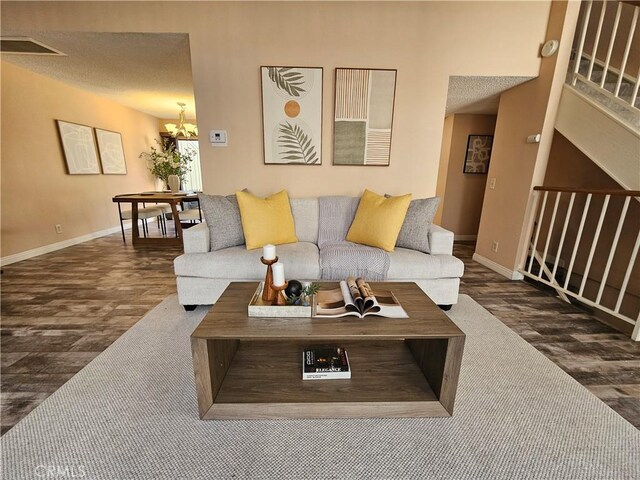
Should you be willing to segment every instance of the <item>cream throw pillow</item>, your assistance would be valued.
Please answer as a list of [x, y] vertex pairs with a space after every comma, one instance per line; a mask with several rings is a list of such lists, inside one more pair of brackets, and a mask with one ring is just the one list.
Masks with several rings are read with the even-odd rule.
[[263, 199], [255, 196], [250, 193], [240, 191], [236, 193], [247, 250], [259, 248], [267, 244], [279, 244], [294, 243], [298, 241], [295, 232], [295, 227], [287, 191], [284, 190], [275, 194]]
[[399, 233], [404, 221], [411, 199], [411, 194], [395, 197], [385, 197], [365, 189], [362, 196], [353, 222], [345, 240], [353, 242], [380, 248], [386, 251], [393, 251]]

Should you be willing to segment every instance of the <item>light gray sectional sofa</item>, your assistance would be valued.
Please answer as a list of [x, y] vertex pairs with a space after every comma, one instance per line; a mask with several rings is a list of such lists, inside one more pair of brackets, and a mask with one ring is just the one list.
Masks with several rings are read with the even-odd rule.
[[[174, 264], [179, 301], [188, 311], [198, 305], [213, 305], [231, 281], [259, 281], [264, 279], [265, 267], [260, 261], [262, 249], [248, 250], [242, 245], [211, 251], [210, 230], [205, 222], [184, 231], [184, 254], [175, 259]], [[457, 303], [460, 278], [464, 270], [463, 262], [453, 256], [454, 233], [432, 224], [429, 234], [430, 254], [397, 246], [394, 252], [389, 252], [390, 262], [388, 273], [388, 281], [414, 281], [437, 305], [448, 306]], [[284, 265], [287, 279], [310, 280], [320, 280], [320, 261], [318, 244], [319, 230], [319, 202], [317, 198], [291, 199], [291, 207], [299, 242], [277, 246], [277, 255]]]

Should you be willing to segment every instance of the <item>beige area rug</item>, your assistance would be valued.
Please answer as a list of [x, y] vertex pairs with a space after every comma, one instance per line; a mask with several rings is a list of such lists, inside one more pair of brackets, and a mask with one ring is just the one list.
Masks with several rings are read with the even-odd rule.
[[[640, 479], [640, 432], [466, 295], [448, 314], [467, 335], [455, 413], [452, 418], [319, 420], [200, 421], [197, 415], [189, 336], [206, 312], [204, 306], [187, 313], [179, 306], [175, 295], [166, 299], [60, 389], [1, 438], [3, 480], [44, 478], [129, 479], [285, 478], [300, 479], [538, 479]], [[58, 476], [44, 476], [54, 470]]]

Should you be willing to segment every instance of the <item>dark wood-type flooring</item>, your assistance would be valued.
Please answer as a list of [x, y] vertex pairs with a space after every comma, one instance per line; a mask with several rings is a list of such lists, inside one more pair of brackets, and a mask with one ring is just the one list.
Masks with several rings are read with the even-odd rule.
[[[5, 267], [1, 279], [1, 430], [3, 434], [80, 370], [168, 295], [176, 291], [171, 261], [182, 252], [177, 248], [134, 249], [130, 243], [123, 245], [120, 234], [115, 234]], [[465, 262], [466, 268], [460, 292], [468, 294], [631, 423], [640, 428], [640, 343], [600, 322], [587, 312], [561, 301], [549, 293], [524, 282], [512, 282], [471, 260], [474, 245], [456, 243], [455, 254]]]

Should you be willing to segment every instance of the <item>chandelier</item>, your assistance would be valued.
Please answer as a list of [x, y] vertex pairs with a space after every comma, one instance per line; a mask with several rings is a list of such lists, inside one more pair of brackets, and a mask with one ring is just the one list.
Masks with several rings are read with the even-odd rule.
[[185, 123], [185, 110], [186, 104], [181, 102], [176, 102], [180, 109], [178, 116], [178, 124], [168, 123], [164, 125], [168, 132], [174, 137], [178, 137], [180, 136], [188, 138], [192, 136], [197, 136], [198, 134], [197, 126], [189, 123]]

